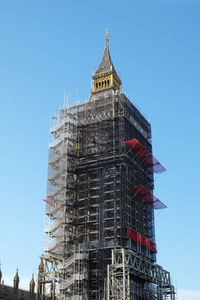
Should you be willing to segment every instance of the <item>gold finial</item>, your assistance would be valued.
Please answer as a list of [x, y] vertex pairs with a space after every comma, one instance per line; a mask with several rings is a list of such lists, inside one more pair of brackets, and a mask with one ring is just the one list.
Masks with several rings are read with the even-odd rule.
[[108, 47], [108, 40], [109, 42], [108, 34], [109, 36], [108, 28], [106, 28], [106, 30], [105, 37], [106, 35], [105, 39], [106, 45], [104, 46]]

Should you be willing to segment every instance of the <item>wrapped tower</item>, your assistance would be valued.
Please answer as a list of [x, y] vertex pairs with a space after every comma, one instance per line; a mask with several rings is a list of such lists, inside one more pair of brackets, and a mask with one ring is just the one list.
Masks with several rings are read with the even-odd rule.
[[156, 263], [156, 257], [157, 249], [155, 241], [154, 216], [154, 209], [162, 209], [167, 207], [153, 195], [154, 183], [154, 173], [162, 173], [165, 169], [152, 154], [151, 131], [150, 124], [141, 113], [121, 91], [121, 81], [115, 69], [109, 52], [108, 39], [108, 33], [106, 33], [104, 54], [99, 66], [92, 77], [93, 82], [90, 98], [85, 103], [72, 106], [66, 106], [60, 109], [58, 117], [54, 117], [54, 123], [51, 129], [52, 141], [49, 147], [49, 161], [48, 186], [46, 204], [46, 213], [48, 225], [45, 229], [47, 236], [47, 242], [41, 260], [38, 276], [38, 299], [51, 299], [126, 300], [175, 299], [174, 287], [172, 286], [169, 273]]

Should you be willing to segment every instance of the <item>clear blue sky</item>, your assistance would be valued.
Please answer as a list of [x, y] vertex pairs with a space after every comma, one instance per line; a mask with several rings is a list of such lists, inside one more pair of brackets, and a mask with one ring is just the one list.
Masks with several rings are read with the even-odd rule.
[[155, 194], [169, 208], [156, 215], [156, 239], [158, 247], [158, 263], [171, 272], [179, 290], [192, 290], [180, 293], [179, 300], [187, 300], [200, 299], [199, 269], [200, 241], [199, 235], [200, 227], [200, 197], [198, 192], [200, 161], [200, 128], [199, 124], [200, 98], [200, 0], [146, 0], [106, 1], [28, 0], [0, 0], [0, 69], [1, 137], [0, 158], [1, 162], [0, 183], [0, 255], [5, 282], [14, 275], [17, 265], [22, 279], [29, 280], [33, 271], [37, 274], [37, 268], [44, 241], [44, 212], [45, 206], [41, 199], [46, 196], [47, 168], [50, 116], [63, 104], [64, 91], [74, 100], [78, 97], [83, 101], [89, 97], [91, 73], [97, 67], [103, 54], [105, 28], [108, 27], [110, 34], [110, 52], [116, 68], [121, 75], [124, 91], [149, 119], [152, 125], [154, 154], [168, 170], [155, 180]]

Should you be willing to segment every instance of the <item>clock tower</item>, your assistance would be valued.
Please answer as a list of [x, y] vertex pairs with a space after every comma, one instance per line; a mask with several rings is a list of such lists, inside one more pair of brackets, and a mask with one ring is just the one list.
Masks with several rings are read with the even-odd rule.
[[54, 116], [51, 130], [52, 140], [49, 147], [48, 183], [46, 205], [46, 213], [48, 225], [45, 229], [48, 238], [41, 264], [38, 276], [38, 300], [43, 300], [48, 287], [53, 300], [57, 299], [66, 300], [156, 300], [175, 300], [174, 289], [170, 279], [170, 273], [156, 263], [157, 247], [155, 237], [154, 210], [167, 207], [153, 195], [154, 185], [154, 174], [161, 173], [166, 170], [152, 155], [151, 125], [142, 114], [121, 90], [121, 81], [115, 69], [110, 55], [108, 33], [106, 30], [105, 47], [103, 56], [99, 66], [92, 77], [93, 83], [90, 96], [86, 102], [81, 104], [67, 105], [60, 109], [58, 116]]

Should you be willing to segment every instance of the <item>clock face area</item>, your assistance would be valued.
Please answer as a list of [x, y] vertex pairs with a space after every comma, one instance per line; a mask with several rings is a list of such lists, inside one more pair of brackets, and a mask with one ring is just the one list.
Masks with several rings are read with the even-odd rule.
[[80, 137], [78, 142], [79, 146], [79, 154], [81, 157], [94, 154], [98, 154], [102, 155], [106, 153], [112, 149], [113, 142], [112, 141], [112, 136], [113, 136], [111, 128], [98, 128], [98, 126], [96, 126], [88, 130], [81, 130], [81, 132]]

